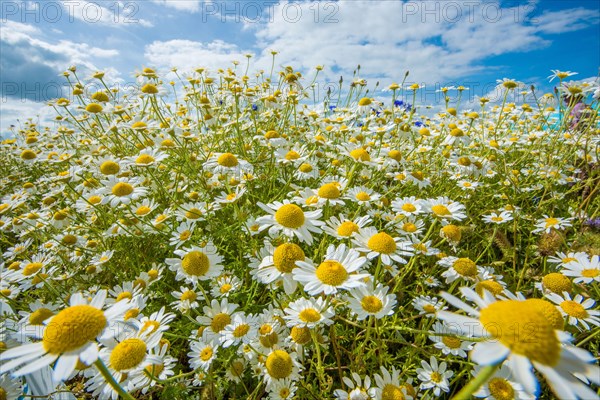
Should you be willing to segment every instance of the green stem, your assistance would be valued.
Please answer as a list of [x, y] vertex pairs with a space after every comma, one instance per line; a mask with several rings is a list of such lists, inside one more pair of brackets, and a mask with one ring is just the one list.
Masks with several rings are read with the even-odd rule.
[[94, 364], [100, 372], [104, 378], [110, 385], [123, 399], [128, 400], [135, 400], [129, 393], [124, 390], [114, 378], [106, 366], [99, 357]]
[[494, 365], [488, 365], [482, 368], [478, 375], [465, 386], [461, 389], [459, 393], [452, 398], [452, 400], [470, 400], [472, 395], [486, 382], [490, 379], [499, 367], [500, 367], [501, 363]]

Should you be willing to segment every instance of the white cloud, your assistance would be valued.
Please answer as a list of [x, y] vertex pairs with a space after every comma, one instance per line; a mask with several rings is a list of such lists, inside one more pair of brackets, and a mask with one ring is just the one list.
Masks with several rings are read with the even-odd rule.
[[204, 43], [187, 40], [172, 40], [168, 41], [156, 41], [145, 47], [145, 57], [148, 62], [156, 67], [169, 69], [172, 67], [176, 67], [181, 70], [190, 70], [197, 67], [206, 67], [210, 69], [225, 68], [231, 65], [231, 61], [244, 61], [246, 52], [239, 49], [238, 46], [220, 40]]
[[3, 96], [0, 100], [0, 106], [2, 110], [2, 116], [0, 119], [0, 135], [7, 136], [10, 126], [14, 125], [18, 131], [21, 124], [29, 118], [43, 126], [49, 126], [56, 115], [54, 109], [48, 106], [44, 103], [28, 100], [23, 100]]
[[562, 10], [559, 12], [546, 12], [536, 18], [536, 27], [538, 32], [549, 34], [557, 34], [574, 31], [596, 24], [597, 25], [600, 21], [600, 10], [597, 9], [593, 10], [581, 8], [575, 8], [573, 9]]

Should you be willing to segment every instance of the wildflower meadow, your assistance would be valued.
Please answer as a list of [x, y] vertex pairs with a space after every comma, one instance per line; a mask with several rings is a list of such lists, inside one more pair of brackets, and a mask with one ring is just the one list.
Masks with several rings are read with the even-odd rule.
[[[442, 88], [443, 103], [437, 109], [418, 103], [422, 86], [405, 84], [408, 72], [393, 82], [370, 82], [356, 75], [340, 79], [338, 90], [319, 96], [314, 91], [321, 67], [303, 75], [292, 67], [254, 72], [241, 64], [231, 68], [185, 72], [139, 69], [135, 88], [126, 90], [111, 86], [100, 71], [85, 77], [73, 66], [63, 73], [72, 95], [50, 101], [56, 118], [44, 124], [29, 120], [0, 144], [0, 276], [0, 399], [315, 399], [365, 400], [456, 399], [597, 399], [599, 390], [600, 300], [600, 83], [571, 81], [572, 72], [552, 71], [556, 92], [540, 94], [535, 87], [507, 78], [498, 81], [496, 102], [484, 97], [468, 102], [464, 86]], [[517, 93], [528, 94], [528, 103], [511, 101]], [[101, 89], [88, 91], [90, 81]]]

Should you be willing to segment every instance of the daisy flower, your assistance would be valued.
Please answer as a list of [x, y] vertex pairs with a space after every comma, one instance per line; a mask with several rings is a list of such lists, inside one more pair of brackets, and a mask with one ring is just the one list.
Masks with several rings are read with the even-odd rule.
[[420, 388], [422, 390], [426, 390], [433, 389], [433, 394], [437, 397], [439, 397], [442, 391], [449, 392], [449, 378], [453, 376], [455, 372], [448, 370], [446, 370], [447, 366], [446, 362], [438, 363], [437, 359], [432, 355], [430, 358], [430, 363], [428, 363], [424, 360], [421, 360], [421, 364], [422, 368], [417, 368], [416, 370], [418, 378], [422, 381]]
[[216, 278], [216, 284], [211, 289], [211, 295], [215, 297], [227, 297], [233, 293], [241, 287], [242, 281], [237, 277], [233, 275], [224, 274]]
[[0, 375], [0, 397], [4, 400], [8, 400], [19, 399], [24, 393], [23, 391], [21, 379], [17, 379], [13, 378], [8, 375]]
[[309, 212], [304, 212], [299, 206], [292, 204], [286, 199], [283, 203], [279, 202], [270, 203], [267, 205], [259, 202], [258, 206], [268, 213], [269, 215], [257, 218], [256, 222], [260, 225], [259, 230], [262, 231], [269, 228], [269, 235], [274, 236], [280, 232], [289, 237], [297, 237], [300, 241], [305, 242], [310, 245], [314, 241], [311, 233], [321, 233], [321, 226], [325, 224], [317, 219], [322, 215], [322, 210], [317, 210]]
[[320, 297], [316, 299], [309, 299], [301, 298], [289, 304], [284, 310], [285, 314], [283, 317], [286, 321], [287, 326], [291, 328], [295, 326], [300, 327], [307, 327], [312, 329], [321, 324], [326, 325], [330, 325], [334, 322], [330, 319], [335, 315], [333, 308], [329, 306], [324, 299], [325, 298]]
[[222, 263], [223, 259], [217, 252], [212, 242], [208, 242], [204, 247], [194, 246], [173, 252], [181, 258], [167, 258], [165, 261], [169, 266], [172, 271], [176, 272], [176, 280], [186, 280], [184, 281], [197, 285], [199, 281], [209, 280], [218, 276], [222, 273], [223, 269]]
[[377, 399], [400, 399], [411, 400], [416, 397], [416, 392], [413, 386], [409, 382], [401, 383], [400, 378], [400, 371], [392, 367], [391, 372], [382, 366], [380, 366], [381, 374], [375, 374], [374, 378], [376, 385], [374, 392], [374, 395], [368, 394]]
[[238, 313], [233, 315], [230, 323], [224, 329], [221, 335], [220, 339], [222, 347], [226, 348], [233, 345], [244, 344], [248, 344], [255, 340], [258, 334], [259, 317], [254, 315], [245, 315], [242, 313]]
[[253, 273], [259, 281], [265, 284], [270, 284], [282, 282], [286, 294], [290, 295], [297, 289], [297, 281], [293, 278], [292, 271], [297, 268], [296, 261], [306, 261], [305, 253], [299, 245], [292, 243], [283, 243], [276, 247], [271, 254], [269, 250], [268, 246], [261, 250], [263, 258], [258, 265], [258, 269], [252, 269]]
[[326, 222], [326, 226], [322, 227], [324, 232], [340, 240], [347, 239], [353, 237], [360, 229], [365, 227], [371, 220], [370, 216], [366, 215], [367, 216], [358, 217], [353, 220], [349, 220], [341, 213], [339, 217], [333, 216]]
[[146, 216], [152, 213], [158, 206], [158, 205], [154, 199], [145, 198], [141, 203], [138, 203], [131, 206], [131, 211], [136, 217], [141, 218]]
[[600, 384], [600, 368], [596, 365], [593, 355], [582, 349], [568, 344], [572, 337], [565, 332], [556, 330], [536, 299], [520, 299], [498, 300], [486, 291], [482, 297], [469, 288], [460, 288], [462, 295], [477, 305], [477, 309], [454, 296], [447, 293], [441, 294], [449, 303], [466, 312], [468, 316], [439, 310], [437, 316], [448, 324], [449, 328], [465, 336], [472, 336], [485, 339], [475, 344], [470, 354], [471, 360], [480, 365], [496, 365], [504, 362], [515, 378], [523, 387], [528, 394], [535, 395], [539, 394], [539, 385], [532, 368], [541, 373], [557, 396], [564, 399], [595, 398], [596, 393], [577, 377], [584, 377], [596, 384]]
[[294, 381], [299, 378], [300, 365], [297, 359], [297, 356], [295, 352], [290, 353], [283, 349], [273, 349], [267, 356], [264, 364], [264, 368], [263, 372], [264, 376], [264, 380], [268, 389], [276, 382], [280, 380], [287, 379]]
[[142, 186], [141, 187], [142, 178], [118, 178], [114, 176], [109, 176], [107, 180], [102, 180], [103, 187], [98, 190], [98, 194], [103, 196], [101, 204], [110, 204], [111, 207], [115, 207], [120, 204], [128, 204], [146, 195], [148, 189]]
[[595, 301], [590, 298], [585, 299], [582, 295], [578, 294], [572, 299], [569, 293], [565, 291], [561, 295], [554, 293], [547, 294], [546, 297], [553, 302], [558, 305], [558, 309], [564, 317], [566, 317], [569, 324], [576, 327], [580, 330], [591, 330], [589, 324], [600, 326], [600, 311], [591, 309], [595, 306]]
[[119, 320], [129, 307], [128, 301], [119, 302], [104, 310], [103, 309], [107, 295], [107, 290], [99, 290], [89, 303], [80, 292], [70, 296], [69, 306], [45, 321], [42, 341], [23, 345], [7, 350], [0, 354], [0, 375], [11, 370], [13, 376], [18, 377], [38, 370], [54, 363], [53, 378], [56, 382], [65, 380], [73, 372], [78, 360], [89, 366], [98, 359], [99, 351], [97, 340], [104, 340], [113, 334], [111, 327]]
[[351, 311], [356, 315], [358, 320], [363, 320], [370, 316], [374, 316], [376, 319], [380, 319], [388, 315], [392, 315], [397, 302], [395, 294], [387, 294], [390, 287], [381, 285], [375, 288], [373, 287], [373, 283], [369, 282], [366, 286], [356, 288], [351, 290], [349, 294], [346, 298], [348, 300]]
[[443, 305], [442, 301], [435, 297], [425, 296], [419, 296], [412, 299], [412, 304], [415, 309], [423, 314], [428, 317], [435, 317], [438, 311], [447, 309], [447, 307]]
[[330, 182], [322, 185], [320, 188], [313, 191], [314, 195], [316, 195], [319, 201], [319, 205], [323, 205], [327, 203], [331, 205], [343, 205], [342, 192], [345, 188], [338, 182]]
[[459, 258], [452, 256], [448, 256], [438, 261], [438, 264], [447, 268], [447, 270], [440, 275], [446, 278], [446, 283], [451, 283], [460, 278], [470, 280], [474, 280], [478, 276], [479, 270], [475, 262], [468, 258]]
[[493, 212], [488, 215], [484, 215], [482, 218], [484, 222], [489, 223], [499, 224], [503, 224], [512, 220], [513, 220], [513, 217], [511, 212], [505, 211], [499, 212], [501, 213]]
[[177, 228], [175, 232], [173, 232], [171, 237], [169, 241], [170, 246], [178, 248], [185, 243], [190, 239], [193, 233], [195, 226], [195, 222], [189, 221], [183, 221]]
[[327, 295], [336, 293], [340, 290], [346, 290], [358, 287], [364, 285], [364, 278], [370, 277], [368, 273], [357, 273], [367, 261], [366, 257], [361, 257], [359, 252], [353, 249], [348, 249], [345, 244], [341, 244], [337, 248], [333, 245], [329, 245], [323, 260], [317, 267], [310, 261], [296, 261], [297, 268], [292, 270], [293, 278], [304, 285], [304, 290], [308, 293], [312, 295], [323, 293]]
[[337, 400], [366, 400], [376, 398], [376, 388], [371, 386], [371, 378], [365, 375], [364, 380], [355, 372], [351, 372], [352, 379], [346, 376], [342, 378], [344, 383], [348, 387], [348, 391], [337, 389], [333, 392]]
[[292, 380], [288, 379], [280, 379], [273, 382], [269, 390], [269, 400], [289, 400], [294, 398], [295, 393], [297, 389], [296, 383]]
[[205, 170], [210, 171], [216, 174], [231, 174], [240, 176], [244, 173], [253, 171], [252, 165], [248, 162], [239, 158], [235, 155], [227, 152], [228, 153], [215, 153], [205, 162], [203, 166]]
[[574, 218], [561, 218], [549, 217], [546, 215], [544, 215], [544, 218], [537, 220], [535, 226], [537, 227], [531, 233], [537, 233], [541, 232], [550, 233], [552, 229], [563, 230], [567, 227], [572, 226], [571, 222]]
[[352, 241], [358, 251], [366, 254], [367, 259], [371, 260], [379, 256], [383, 264], [388, 265], [392, 264], [394, 261], [403, 264], [407, 262], [402, 256], [411, 256], [413, 252], [399, 245], [400, 238], [391, 236], [387, 233], [382, 231], [380, 232], [376, 229], [372, 227], [366, 227], [358, 232]]
[[396, 212], [406, 216], [410, 216], [417, 215], [424, 212], [422, 202], [413, 196], [409, 197], [400, 198], [395, 200], [391, 203], [392, 210]]
[[563, 265], [562, 273], [566, 276], [574, 277], [573, 282], [576, 283], [581, 283], [588, 284], [593, 281], [600, 282], [600, 259], [598, 255], [595, 255], [589, 258], [585, 254], [584, 257], [580, 257], [575, 261], [570, 261]]
[[439, 197], [439, 198], [428, 200], [426, 203], [426, 209], [430, 212], [432, 216], [441, 220], [442, 224], [446, 225], [452, 220], [456, 220], [460, 221], [466, 218], [465, 210], [465, 206], [457, 202], [452, 201], [446, 197]]
[[207, 372], [212, 363], [216, 358], [218, 350], [218, 346], [214, 340], [203, 340], [198, 341], [190, 341], [190, 351], [188, 354], [190, 367], [195, 370], [199, 368]]
[[345, 197], [347, 199], [360, 205], [368, 206], [372, 203], [379, 201], [382, 196], [373, 190], [362, 186], [349, 189]]
[[179, 291], [175, 291], [171, 292], [171, 295], [178, 299], [170, 304], [181, 312], [187, 312], [191, 309], [196, 309], [199, 305], [197, 301], [198, 297], [198, 293], [191, 289], [181, 286]]
[[214, 299], [211, 302], [210, 306], [203, 306], [203, 315], [196, 317], [196, 319], [200, 325], [207, 327], [203, 332], [203, 337], [205, 337], [212, 340], [214, 338], [218, 339], [225, 327], [230, 324], [235, 313], [234, 313], [238, 306], [237, 304], [229, 303], [227, 299], [222, 299], [220, 303]]
[[[484, 398], [492, 400], [503, 400], [507, 399], [520, 400], [534, 400], [536, 397], [525, 392], [524, 388], [512, 377], [511, 371], [503, 364], [495, 373], [490, 380], [483, 384], [479, 390], [472, 395], [478, 398]], [[472, 374], [474, 377], [478, 375], [482, 367], [478, 365], [473, 368]]]
[[145, 167], [154, 165], [159, 163], [168, 157], [169, 155], [157, 149], [149, 148], [140, 151], [138, 155], [131, 157], [127, 158], [126, 162], [130, 165], [141, 167]]

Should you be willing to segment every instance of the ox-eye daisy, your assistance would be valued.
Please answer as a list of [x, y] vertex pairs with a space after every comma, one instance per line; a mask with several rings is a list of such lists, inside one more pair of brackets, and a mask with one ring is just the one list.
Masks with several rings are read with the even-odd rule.
[[292, 243], [283, 243], [276, 247], [272, 252], [268, 249], [270, 246], [265, 247], [262, 251], [263, 257], [259, 264], [257, 269], [253, 270], [254, 274], [259, 281], [266, 284], [270, 284], [279, 282], [283, 282], [283, 286], [286, 294], [290, 295], [297, 289], [297, 281], [293, 279], [292, 272], [297, 267], [296, 261], [305, 261], [305, 254], [303, 250], [299, 245]]
[[148, 189], [142, 186], [141, 185], [141, 179], [137, 178], [117, 178], [114, 176], [109, 176], [107, 180], [102, 180], [103, 187], [99, 189], [98, 194], [104, 195], [101, 202], [103, 204], [109, 204], [114, 207], [122, 203], [127, 204], [131, 203], [132, 200], [136, 200], [146, 195]]
[[352, 220], [347, 219], [342, 213], [339, 217], [333, 216], [326, 222], [327, 226], [323, 227], [323, 231], [336, 238], [341, 240], [353, 237], [359, 230], [367, 225], [371, 220], [370, 216], [367, 215], [356, 218]]
[[461, 315], [445, 311], [439, 311], [437, 316], [448, 323], [449, 327], [464, 335], [488, 339], [477, 343], [470, 355], [472, 361], [481, 365], [497, 365], [504, 362], [528, 394], [537, 395], [540, 390], [533, 368], [540, 372], [546, 379], [557, 397], [565, 399], [597, 398], [595, 392], [577, 377], [584, 377], [596, 384], [600, 384], [600, 369], [595, 363], [594, 356], [587, 351], [568, 344], [572, 337], [567, 333], [555, 329], [536, 299], [519, 300], [521, 299], [498, 300], [485, 290], [482, 298], [471, 289], [462, 287], [461, 291], [464, 297], [476, 304], [479, 309], [470, 306], [456, 297], [447, 293], [441, 294], [450, 303], [466, 312], [471, 316]]
[[375, 374], [374, 378], [376, 383], [375, 392], [371, 397], [378, 399], [400, 399], [411, 400], [416, 396], [416, 392], [413, 386], [409, 382], [403, 383], [400, 382], [400, 371], [392, 367], [391, 372], [381, 366], [382, 375]]
[[593, 281], [600, 282], [600, 256], [595, 255], [588, 259], [587, 254], [582, 257], [579, 257], [575, 260], [563, 264], [564, 268], [561, 272], [566, 276], [574, 277], [573, 282], [576, 283], [581, 283], [588, 284]]
[[353, 242], [357, 247], [356, 249], [361, 252], [366, 253], [366, 257], [370, 260], [379, 256], [384, 265], [391, 265], [394, 261], [403, 264], [407, 262], [402, 256], [408, 256], [412, 255], [412, 251], [407, 251], [410, 249], [404, 247], [399, 244], [400, 238], [395, 238], [384, 232], [378, 232], [374, 227], [367, 227], [360, 230], [353, 240]]
[[582, 295], [578, 294], [572, 298], [568, 292], [563, 292], [562, 296], [558, 294], [554, 293], [547, 294], [546, 297], [558, 305], [558, 309], [564, 317], [566, 317], [569, 324], [577, 327], [581, 330], [590, 330], [589, 324], [600, 326], [600, 311], [591, 309], [595, 306], [595, 301], [590, 298], [585, 299]]
[[370, 316], [380, 319], [388, 315], [392, 314], [397, 301], [395, 294], [388, 294], [389, 287], [381, 285], [374, 289], [372, 281], [365, 286], [352, 289], [347, 297], [351, 311], [356, 314], [358, 320], [363, 320]]
[[331, 319], [335, 314], [332, 307], [328, 307], [324, 298], [310, 299], [301, 298], [289, 304], [285, 311], [284, 319], [286, 320], [286, 324], [291, 328], [295, 326], [313, 328], [321, 324], [330, 325], [334, 322]]
[[202, 247], [194, 246], [188, 248], [177, 250], [173, 252], [181, 258], [168, 258], [165, 260], [172, 271], [176, 272], [176, 279], [185, 281], [196, 285], [198, 281], [209, 280], [218, 276], [222, 273], [223, 267], [221, 263], [223, 259], [217, 252], [213, 244], [209, 242], [206, 246]]
[[104, 311], [103, 309], [107, 295], [107, 290], [100, 290], [90, 302], [86, 301], [83, 295], [78, 293], [71, 296], [69, 306], [44, 322], [46, 326], [43, 332], [42, 341], [24, 345], [7, 350], [0, 354], [0, 375], [12, 370], [12, 376], [22, 376], [38, 370], [54, 363], [53, 380], [58, 381], [65, 380], [73, 372], [78, 360], [89, 366], [98, 359], [99, 351], [97, 340], [104, 340], [114, 333], [110, 328], [126, 312], [129, 306], [129, 301], [119, 301]]
[[286, 200], [282, 203], [278, 202], [271, 203], [267, 205], [259, 202], [258, 206], [268, 213], [268, 215], [257, 218], [256, 222], [260, 225], [259, 231], [269, 228], [269, 235], [273, 236], [280, 232], [289, 237], [297, 237], [300, 241], [312, 244], [313, 240], [312, 233], [321, 233], [321, 227], [324, 223], [318, 219], [322, 214], [322, 210], [317, 210], [309, 212], [304, 212], [300, 207]]
[[370, 275], [357, 273], [366, 262], [366, 258], [361, 256], [356, 250], [348, 249], [345, 244], [341, 244], [336, 248], [333, 244], [328, 247], [323, 261], [316, 267], [312, 262], [302, 261], [295, 262], [298, 267], [292, 271], [294, 279], [304, 284], [304, 290], [308, 293], [312, 295], [323, 293], [327, 295], [337, 293], [338, 290], [355, 288], [364, 285], [364, 279]]
[[423, 368], [417, 368], [418, 379], [422, 381], [420, 389], [424, 390], [433, 389], [433, 393], [436, 397], [440, 396], [441, 391], [449, 392], [449, 383], [448, 379], [454, 375], [453, 371], [446, 370], [447, 366], [446, 362], [438, 363], [437, 359], [433, 356], [430, 357], [430, 364], [423, 360], [420, 361]]

